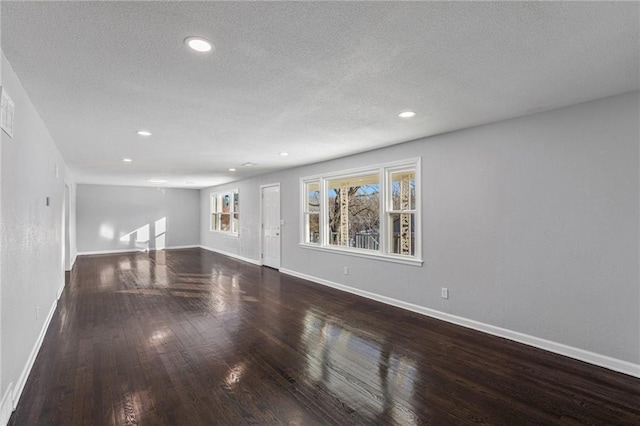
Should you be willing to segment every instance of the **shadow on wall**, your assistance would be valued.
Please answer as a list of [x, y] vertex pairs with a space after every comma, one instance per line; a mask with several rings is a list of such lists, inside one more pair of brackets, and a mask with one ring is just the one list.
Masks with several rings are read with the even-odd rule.
[[[149, 251], [150, 249], [161, 250], [166, 248], [166, 235], [167, 225], [166, 217], [163, 217], [150, 224], [146, 224], [132, 231], [121, 236], [118, 240], [123, 243], [127, 243], [127, 248], [134, 248], [140, 251]], [[108, 224], [102, 224], [99, 233], [102, 238], [110, 240], [115, 240], [115, 232], [114, 227]]]

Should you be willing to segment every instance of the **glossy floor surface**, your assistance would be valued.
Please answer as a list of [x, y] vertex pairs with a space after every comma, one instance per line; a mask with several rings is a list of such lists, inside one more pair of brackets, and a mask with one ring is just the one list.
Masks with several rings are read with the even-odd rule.
[[425, 424], [445, 425], [466, 424], [640, 424], [640, 380], [526, 346], [418, 315], [199, 249], [188, 249], [145, 253], [80, 257], [77, 261], [11, 422], [15, 425], [224, 425], [247, 424], [338, 425], [361, 424], [402, 425]]

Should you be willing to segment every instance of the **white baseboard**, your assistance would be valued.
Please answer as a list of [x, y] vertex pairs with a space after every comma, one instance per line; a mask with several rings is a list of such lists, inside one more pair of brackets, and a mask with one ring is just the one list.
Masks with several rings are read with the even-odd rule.
[[65, 272], [70, 272], [72, 271], [75, 264], [76, 259], [78, 254], [75, 254], [71, 260], [70, 264], [69, 269], [65, 269]]
[[0, 403], [0, 425], [4, 426], [7, 424], [13, 411], [13, 404], [11, 396], [12, 395], [13, 383], [10, 383], [7, 388], [5, 392]]
[[[56, 309], [58, 300], [56, 298], [52, 304], [39, 335], [32, 349], [25, 366], [17, 381], [15, 388], [12, 394], [12, 411], [15, 409], [19, 400], [38, 353], [41, 347], [45, 335]], [[65, 288], [63, 284], [62, 289]], [[61, 293], [63, 291], [57, 290]]]
[[281, 268], [280, 272], [370, 299], [455, 324], [545, 350], [636, 377], [640, 378], [640, 365], [581, 349], [503, 328], [446, 313], [373, 293], [287, 269]]
[[4, 426], [7, 424], [13, 411], [17, 405], [38, 353], [40, 349], [47, 331], [56, 309], [58, 300], [60, 299], [65, 287], [65, 282], [63, 282], [56, 291], [56, 297], [44, 322], [43, 326], [21, 374], [18, 379], [17, 385], [14, 390], [12, 381], [5, 392], [0, 403], [0, 425]]
[[56, 293], [56, 301], [59, 300], [64, 290], [65, 286], [65, 282], [64, 281], [58, 289]]
[[[162, 250], [165, 250], [170, 249], [168, 250], [175, 249], [185, 249], [196, 248], [200, 248], [201, 246], [197, 244], [195, 245], [187, 245], [173, 246], [167, 247], [164, 249]], [[156, 249], [152, 250], [152, 251], [156, 251]]]
[[163, 249], [149, 249], [151, 250], [129, 248], [125, 249], [106, 250], [92, 251], [78, 252], [78, 256], [92, 255], [113, 254], [123, 253], [144, 252], [149, 252], [154, 251], [176, 249], [195, 248], [202, 247], [199, 245], [183, 245], [179, 246], [174, 246], [166, 247]]
[[236, 259], [239, 260], [259, 266], [262, 266], [261, 262], [260, 262], [256, 260], [239, 255], [227, 252], [217, 249], [202, 245], [198, 246], [203, 249]]

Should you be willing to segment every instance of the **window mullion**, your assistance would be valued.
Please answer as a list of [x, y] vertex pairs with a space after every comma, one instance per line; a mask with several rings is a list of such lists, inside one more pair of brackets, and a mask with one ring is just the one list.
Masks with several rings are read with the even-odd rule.
[[328, 232], [328, 223], [326, 223], [327, 217], [328, 219], [326, 196], [327, 198], [326, 187], [326, 179], [319, 179], [320, 195], [319, 200], [320, 204], [319, 221], [319, 245], [323, 247], [327, 245], [327, 241], [328, 241], [326, 233]]
[[388, 208], [387, 199], [387, 178], [385, 168], [381, 167], [378, 172], [379, 176], [379, 186], [380, 190], [379, 199], [380, 199], [379, 206], [379, 216], [380, 224], [378, 233], [379, 235], [379, 252], [386, 254], [388, 245], [388, 235], [387, 237], [388, 222], [386, 212]]
[[302, 207], [302, 213], [300, 217], [300, 231], [301, 229], [300, 242], [305, 244], [307, 237], [306, 213], [307, 207], [307, 182], [302, 180], [300, 186], [300, 191]]

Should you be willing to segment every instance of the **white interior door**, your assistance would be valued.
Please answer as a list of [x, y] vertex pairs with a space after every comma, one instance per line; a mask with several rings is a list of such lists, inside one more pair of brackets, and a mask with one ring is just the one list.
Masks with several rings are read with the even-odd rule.
[[262, 204], [262, 261], [263, 265], [278, 269], [280, 268], [280, 187], [278, 183], [277, 185], [266, 186], [261, 188], [262, 192], [262, 196], [261, 200]]

